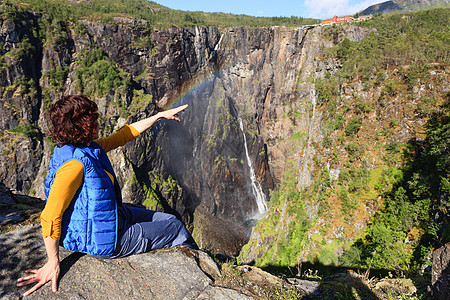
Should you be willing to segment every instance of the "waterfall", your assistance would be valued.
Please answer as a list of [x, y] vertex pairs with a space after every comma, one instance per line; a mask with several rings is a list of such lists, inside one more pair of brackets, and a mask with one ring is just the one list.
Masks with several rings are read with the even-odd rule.
[[212, 55], [213, 57], [216, 56], [218, 51], [219, 51], [221, 42], [224, 35], [223, 33], [220, 38], [218, 43], [216, 44], [214, 48], [213, 55]]
[[268, 209], [267, 210], [266, 199], [265, 195], [263, 192], [260, 183], [257, 181], [254, 169], [251, 162], [248, 150], [246, 137], [244, 131], [242, 119], [238, 117], [239, 124], [243, 135], [244, 140], [244, 144], [246, 155], [247, 164], [250, 170], [250, 176], [253, 195], [255, 196], [256, 203], [257, 203], [259, 215], [262, 215], [266, 213]]
[[221, 36], [218, 43], [215, 45], [214, 52], [217, 52], [220, 48], [220, 44], [222, 40], [224, 34], [221, 34]]

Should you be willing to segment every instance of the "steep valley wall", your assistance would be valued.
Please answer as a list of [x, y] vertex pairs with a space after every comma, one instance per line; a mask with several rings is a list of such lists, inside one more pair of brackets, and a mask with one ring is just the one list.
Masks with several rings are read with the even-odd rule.
[[[143, 204], [150, 208], [168, 211], [177, 214], [194, 227], [194, 233], [203, 247], [229, 254], [236, 254], [248, 238], [251, 228], [260, 217], [251, 183], [249, 162], [263, 191], [266, 196], [280, 178], [279, 166], [270, 167], [283, 152], [273, 155], [265, 140], [269, 135], [273, 146], [279, 136], [290, 134], [290, 128], [278, 129], [274, 119], [283, 114], [283, 123], [287, 122], [284, 110], [276, 112], [275, 105], [284, 101], [293, 102], [301, 56], [300, 32], [294, 30], [229, 28], [222, 32], [215, 28], [204, 27], [174, 28], [153, 32], [144, 24], [135, 21], [117, 20], [119, 24], [101, 24], [84, 21], [74, 24], [64, 23], [40, 24], [38, 15], [25, 14], [14, 20], [1, 20], [3, 49], [1, 114], [2, 136], [1, 180], [11, 189], [43, 198], [43, 181], [54, 144], [49, 140], [45, 114], [51, 104], [64, 94], [85, 93], [95, 100], [99, 106], [102, 135], [108, 135], [123, 125], [168, 107], [179, 100], [190, 105], [180, 124], [163, 122], [128, 145], [112, 152], [110, 156], [122, 187], [125, 201]], [[246, 157], [243, 134], [245, 134], [250, 162]], [[213, 50], [223, 33], [219, 52]], [[243, 131], [238, 124], [238, 118], [243, 120]]]
[[[314, 79], [334, 73], [341, 65], [336, 60], [320, 59], [320, 48], [333, 46], [333, 40], [324, 38], [324, 28], [304, 30], [281, 28], [229, 28], [195, 27], [152, 30], [143, 22], [117, 18], [115, 24], [103, 24], [85, 21], [70, 23], [40, 24], [38, 15], [24, 14], [13, 20], [0, 20], [0, 40], [2, 44], [0, 68], [0, 127], [3, 132], [0, 136], [0, 180], [10, 188], [43, 198], [43, 182], [54, 145], [49, 141], [45, 115], [50, 104], [64, 94], [86, 93], [99, 105], [102, 135], [110, 134], [122, 126], [179, 103], [189, 103], [189, 108], [181, 117], [182, 123], [162, 122], [129, 144], [109, 154], [122, 189], [125, 202], [139, 203], [149, 208], [176, 213], [193, 228], [194, 235], [202, 248], [235, 256], [248, 240], [252, 228], [261, 216], [255, 198], [245, 150], [245, 139], [256, 178], [269, 203], [269, 191], [279, 187], [287, 173], [294, 172], [298, 190], [311, 186], [316, 170], [327, 164], [327, 149], [323, 150], [323, 108], [318, 105]], [[349, 26], [337, 37], [340, 41], [345, 37], [357, 42], [369, 34], [371, 30]], [[362, 91], [361, 81], [347, 85], [349, 97]], [[316, 203], [306, 203], [311, 219], [315, 217]], [[256, 249], [266, 245], [253, 236], [252, 244]], [[377, 88], [367, 92], [367, 97], [380, 92]], [[402, 131], [407, 141], [414, 133]], [[255, 260], [259, 253], [252, 253], [247, 260]], [[364, 223], [369, 213], [356, 220]], [[286, 222], [295, 218], [285, 213]], [[276, 230], [283, 230], [283, 222]], [[244, 125], [241, 131], [239, 117]]]

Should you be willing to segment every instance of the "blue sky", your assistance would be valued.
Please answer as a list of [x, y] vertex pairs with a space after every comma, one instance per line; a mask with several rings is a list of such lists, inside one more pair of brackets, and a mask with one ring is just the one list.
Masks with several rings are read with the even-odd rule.
[[169, 8], [188, 11], [220, 12], [238, 14], [269, 17], [274, 16], [284, 16], [311, 17], [323, 19], [330, 18], [334, 15], [340, 16], [353, 14], [373, 4], [387, 1], [385, 0], [289, 0], [219, 0], [214, 1], [212, 0], [207, 1], [195, 0], [156, 0], [156, 2]]

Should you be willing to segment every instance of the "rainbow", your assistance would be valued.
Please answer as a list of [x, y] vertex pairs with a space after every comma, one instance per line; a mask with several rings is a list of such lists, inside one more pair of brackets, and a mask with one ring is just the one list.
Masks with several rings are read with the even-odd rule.
[[166, 109], [171, 108], [188, 103], [195, 93], [203, 89], [215, 79], [223, 71], [225, 67], [218, 67], [221, 63], [217, 63], [218, 53], [224, 34], [222, 33], [218, 42], [215, 46], [214, 51], [209, 59], [215, 58], [216, 60], [215, 68], [213, 73], [202, 78], [201, 77], [195, 78], [186, 84], [182, 86], [178, 93], [171, 99], [167, 102]]
[[222, 69], [214, 72], [206, 76], [196, 78], [184, 84], [176, 94], [176, 95], [169, 100], [166, 106], [166, 110], [180, 105], [188, 104], [195, 94], [204, 89], [213, 82], [215, 78], [219, 77], [223, 70], [223, 67]]

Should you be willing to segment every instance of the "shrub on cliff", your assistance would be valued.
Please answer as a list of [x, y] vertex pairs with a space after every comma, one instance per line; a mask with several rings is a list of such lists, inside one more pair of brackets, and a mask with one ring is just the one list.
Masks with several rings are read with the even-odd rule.
[[33, 139], [37, 139], [39, 132], [38, 134], [38, 129], [32, 124], [28, 122], [22, 122], [17, 126], [15, 127], [8, 130], [8, 131], [21, 134], [25, 136], [29, 137]]
[[[412, 62], [419, 65], [424, 63], [439, 62], [448, 63], [450, 59], [450, 51], [447, 45], [450, 35], [447, 26], [450, 16], [450, 9], [446, 8], [437, 9], [405, 14], [394, 14], [377, 16], [368, 21], [356, 23], [360, 26], [376, 29], [376, 32], [372, 32], [359, 43], [345, 39], [337, 45], [324, 51], [324, 55], [334, 56], [343, 62], [343, 67], [340, 72], [343, 77], [349, 79], [356, 75], [360, 76], [367, 81], [381, 67], [385, 68], [394, 65], [408, 64]], [[405, 78], [410, 87], [414, 80], [424, 75], [425, 68], [421, 67], [414, 67]], [[329, 28], [329, 34], [334, 35], [333, 31]]]
[[113, 63], [113, 61], [106, 55], [102, 49], [94, 49], [96, 50], [83, 52], [78, 60], [79, 67], [75, 70], [78, 88], [85, 94], [95, 96], [103, 96], [108, 93], [113, 89], [122, 94], [126, 93], [130, 83], [129, 79], [125, 73]]
[[[438, 236], [436, 232], [440, 225], [431, 221], [431, 212], [433, 208], [433, 204], [439, 193], [447, 188], [450, 165], [450, 109], [449, 100], [443, 104], [440, 112], [433, 115], [427, 124], [427, 144], [423, 145], [419, 157], [412, 157], [403, 171], [403, 176], [396, 187], [385, 197], [383, 210], [377, 213], [372, 225], [369, 229], [365, 238], [354, 244], [344, 257], [344, 261], [355, 253], [362, 253], [362, 266], [386, 269], [398, 269], [409, 270], [413, 265], [416, 269], [423, 264], [424, 257], [433, 245], [439, 245], [447, 240]], [[406, 244], [407, 235], [417, 240], [412, 243]], [[412, 233], [414, 228], [418, 228], [416, 237]], [[413, 256], [415, 249], [417, 256]]]
[[350, 119], [350, 120], [344, 131], [347, 136], [353, 135], [359, 131], [362, 125], [362, 117], [360, 116], [355, 116]]

